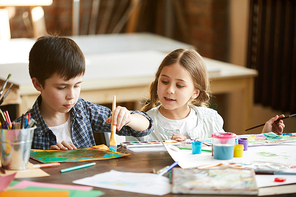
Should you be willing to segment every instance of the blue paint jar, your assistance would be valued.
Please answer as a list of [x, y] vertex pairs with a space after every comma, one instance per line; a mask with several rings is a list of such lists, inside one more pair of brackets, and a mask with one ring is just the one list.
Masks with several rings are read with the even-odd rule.
[[192, 154], [201, 154], [202, 150], [202, 143], [199, 141], [193, 141], [192, 144]]

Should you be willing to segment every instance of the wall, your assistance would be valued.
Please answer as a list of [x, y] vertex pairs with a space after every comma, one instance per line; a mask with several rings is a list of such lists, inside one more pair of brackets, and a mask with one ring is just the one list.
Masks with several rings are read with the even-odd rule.
[[[249, 13], [248, 14], [249, 5], [249, 0], [230, 0], [230, 30], [231, 28], [230, 35], [230, 61], [228, 62], [238, 65], [242, 66], [246, 66], [247, 44], [248, 19]], [[261, 124], [265, 122], [273, 116], [282, 114], [289, 115], [289, 112], [283, 112], [272, 110], [271, 108], [265, 107], [259, 104], [254, 104], [253, 113], [253, 125], [257, 125]], [[288, 119], [284, 121], [286, 126], [285, 128], [285, 132], [296, 132], [296, 122], [294, 118]], [[260, 133], [262, 128], [257, 128], [252, 131], [256, 133]], [[236, 126], [234, 121], [231, 126], [235, 128]], [[234, 114], [233, 117], [239, 116], [238, 114]], [[239, 99], [236, 100], [239, 102]]]

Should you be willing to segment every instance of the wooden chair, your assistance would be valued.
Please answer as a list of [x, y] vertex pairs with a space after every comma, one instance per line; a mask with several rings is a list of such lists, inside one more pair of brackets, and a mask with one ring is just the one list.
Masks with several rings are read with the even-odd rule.
[[[99, 0], [86, 0], [82, 1], [78, 0], [73, 0], [73, 12], [72, 31], [73, 35], [101, 34], [108, 33], [119, 33], [127, 23], [127, 28], [132, 29], [136, 22], [137, 11], [138, 11], [141, 4], [142, 0], [109, 0], [105, 1]], [[132, 18], [134, 20], [128, 20]]]

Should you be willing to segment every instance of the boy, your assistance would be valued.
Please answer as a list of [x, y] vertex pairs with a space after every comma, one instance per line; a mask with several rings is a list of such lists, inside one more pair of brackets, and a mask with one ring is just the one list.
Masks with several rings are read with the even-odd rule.
[[[85, 101], [79, 97], [80, 93], [82, 80], [85, 72], [85, 59], [83, 53], [75, 42], [68, 38], [53, 36], [45, 36], [39, 38], [33, 46], [29, 55], [29, 72], [34, 88], [41, 93], [32, 108], [26, 113], [31, 113], [31, 117], [37, 122], [37, 128], [34, 133], [32, 145], [32, 148], [37, 149], [71, 150], [78, 148], [95, 146], [95, 142], [93, 132], [110, 132], [111, 117], [112, 113], [109, 108]], [[126, 108], [118, 106], [114, 112], [114, 123], [116, 127], [118, 135], [134, 136], [139, 137], [150, 134], [153, 129], [153, 123], [150, 117], [143, 112], [137, 111], [130, 112]]]

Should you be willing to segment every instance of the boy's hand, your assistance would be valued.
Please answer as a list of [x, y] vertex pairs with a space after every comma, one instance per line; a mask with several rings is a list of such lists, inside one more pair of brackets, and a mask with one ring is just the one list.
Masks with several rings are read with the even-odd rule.
[[172, 138], [171, 139], [171, 140], [175, 140], [179, 142], [185, 141], [186, 139], [186, 137], [180, 134], [173, 134]]
[[[131, 121], [131, 115], [129, 111], [127, 108], [119, 106], [117, 106], [113, 113], [114, 118], [113, 123], [115, 126], [116, 124], [116, 130], [120, 131], [122, 127], [129, 124]], [[111, 124], [112, 117], [110, 117], [106, 119], [106, 122], [109, 124]]]
[[281, 116], [276, 115], [276, 116], [272, 118], [266, 122], [263, 128], [262, 133], [273, 132], [278, 135], [281, 135], [282, 134], [285, 127], [283, 120], [278, 120], [281, 118], [286, 117], [283, 115], [279, 115]]
[[61, 142], [63, 143], [58, 143], [55, 145], [50, 146], [50, 150], [75, 150], [77, 149], [74, 144], [68, 143], [64, 141]]

